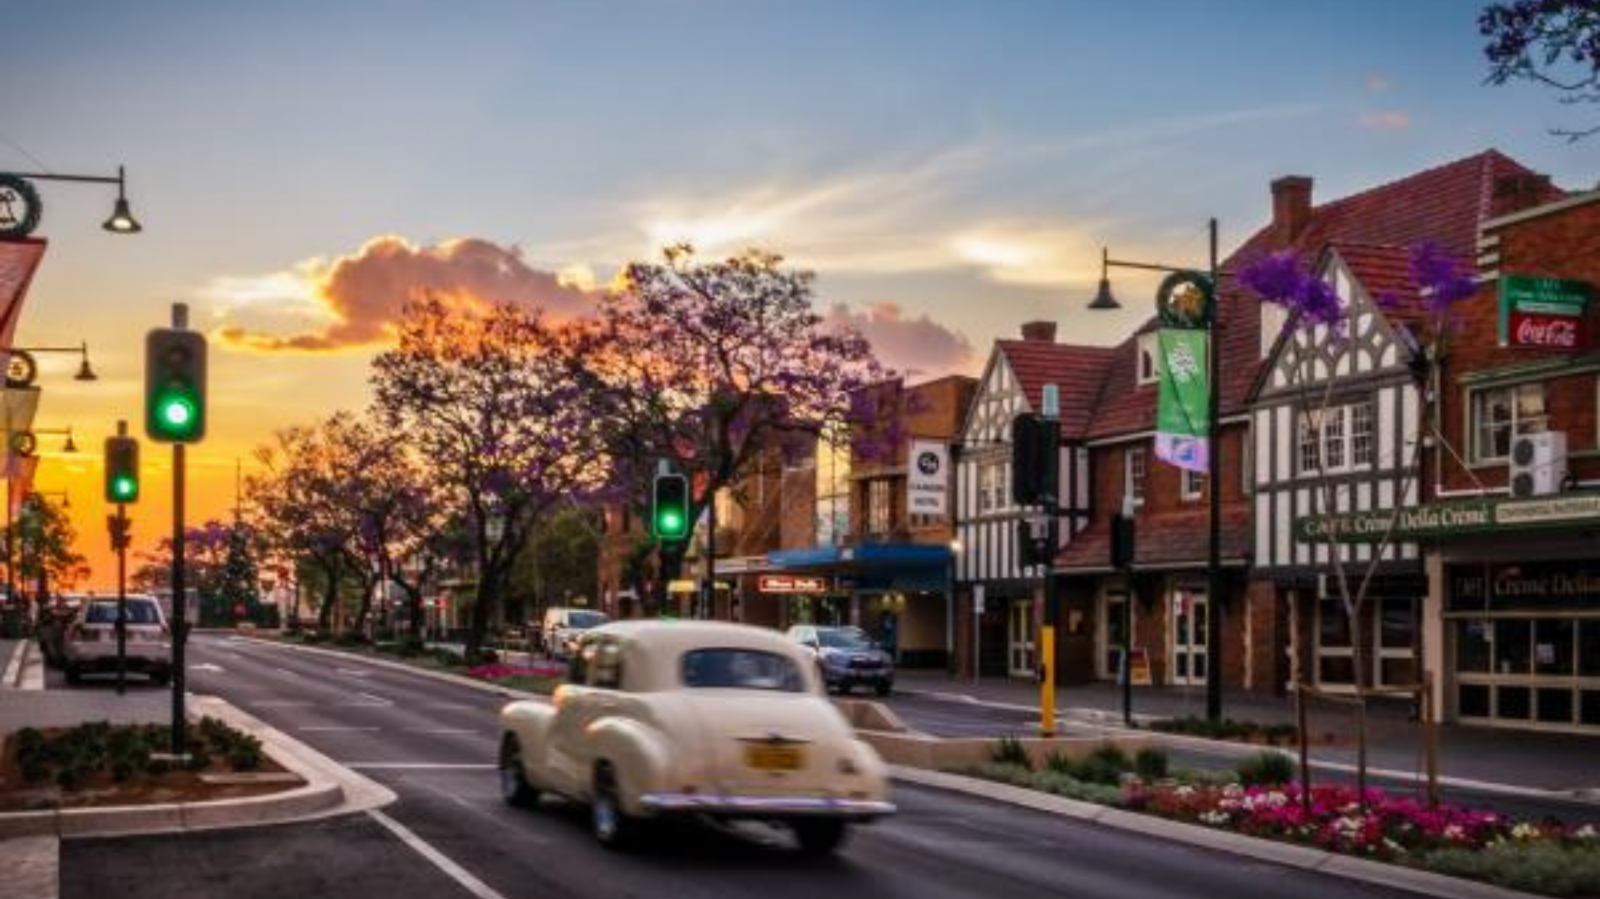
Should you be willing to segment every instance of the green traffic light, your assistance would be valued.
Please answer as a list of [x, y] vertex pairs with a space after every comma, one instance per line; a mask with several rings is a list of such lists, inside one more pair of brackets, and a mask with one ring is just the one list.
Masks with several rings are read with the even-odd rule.
[[112, 490], [115, 497], [119, 499], [130, 499], [137, 495], [137, 482], [130, 476], [120, 476], [113, 479]]
[[185, 395], [180, 394], [168, 396], [162, 399], [158, 406], [158, 418], [163, 430], [174, 435], [183, 435], [193, 430], [197, 418], [195, 405], [192, 399]]
[[683, 529], [684, 522], [682, 514], [674, 509], [668, 509], [660, 512], [658, 516], [658, 533], [670, 536], [680, 534]]

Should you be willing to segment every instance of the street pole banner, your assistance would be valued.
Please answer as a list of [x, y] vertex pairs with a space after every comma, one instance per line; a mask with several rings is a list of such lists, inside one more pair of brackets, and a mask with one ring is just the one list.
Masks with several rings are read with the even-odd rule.
[[1204, 473], [1209, 470], [1209, 448], [1208, 432], [1210, 392], [1207, 380], [1207, 331], [1190, 328], [1161, 328], [1157, 334], [1159, 369], [1157, 428], [1155, 451], [1159, 459], [1178, 468]]
[[947, 444], [933, 441], [913, 440], [910, 444], [907, 498], [908, 512], [915, 515], [944, 516], [948, 514], [949, 466], [949, 448]]

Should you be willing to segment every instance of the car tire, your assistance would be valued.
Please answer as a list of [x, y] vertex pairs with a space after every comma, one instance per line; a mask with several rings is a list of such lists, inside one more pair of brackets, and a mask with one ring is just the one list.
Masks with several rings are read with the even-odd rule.
[[893, 686], [892, 682], [884, 682], [876, 685], [875, 688], [876, 695], [879, 697], [887, 697], [893, 692]]
[[170, 684], [171, 680], [171, 673], [167, 670], [151, 671], [148, 676], [151, 683], [156, 686], [160, 687], [164, 687]]
[[519, 740], [513, 734], [506, 734], [502, 741], [499, 755], [498, 768], [500, 787], [502, 799], [510, 806], [522, 808], [531, 808], [537, 805], [540, 793], [526, 779]]
[[63, 667], [66, 684], [75, 686], [81, 683], [82, 679], [81, 675], [77, 667], [69, 663]]
[[843, 843], [848, 833], [848, 826], [845, 821], [834, 819], [818, 819], [793, 821], [792, 829], [802, 852], [814, 856], [824, 856], [834, 853]]
[[609, 764], [602, 763], [595, 768], [593, 791], [591, 802], [591, 829], [597, 841], [607, 849], [625, 849], [632, 845], [638, 829], [638, 823], [628, 816], [622, 806], [615, 773]]

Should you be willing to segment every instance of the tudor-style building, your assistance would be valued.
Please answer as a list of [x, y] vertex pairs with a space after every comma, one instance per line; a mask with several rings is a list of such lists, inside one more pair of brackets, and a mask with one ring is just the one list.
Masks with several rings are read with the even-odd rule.
[[1042, 617], [1042, 566], [1025, 567], [1018, 546], [1018, 524], [1032, 520], [1041, 530], [1045, 523], [1037, 507], [1020, 507], [1011, 500], [1011, 427], [1017, 415], [1042, 411], [1043, 386], [1054, 383], [1059, 390], [1062, 444], [1060, 459], [1060, 534], [1063, 547], [1087, 523], [1089, 510], [1088, 452], [1082, 438], [1111, 350], [1056, 343], [1054, 322], [1031, 322], [1022, 326], [1022, 340], [996, 340], [960, 432], [956, 495], [958, 552], [956, 563], [958, 606], [962, 611], [959, 631], [969, 657], [976, 596], [981, 587], [984, 611], [978, 618], [978, 643], [982, 674], [1032, 677], [1037, 668], [1036, 639]]
[[[1363, 680], [1371, 687], [1416, 684], [1419, 607], [1426, 590], [1422, 560], [1415, 542], [1392, 543], [1384, 548], [1370, 585], [1359, 636], [1351, 633], [1350, 622], [1329, 576], [1332, 545], [1294, 540], [1294, 522], [1303, 516], [1329, 512], [1386, 510], [1417, 505], [1422, 477], [1417, 441], [1422, 437], [1422, 395], [1409, 364], [1413, 353], [1375, 299], [1384, 292], [1415, 293], [1407, 275], [1408, 251], [1401, 247], [1333, 242], [1324, 249], [1313, 273], [1333, 286], [1348, 313], [1338, 340], [1322, 325], [1310, 332], [1285, 325], [1283, 314], [1263, 314], [1263, 344], [1271, 349], [1251, 402], [1253, 446], [1253, 576], [1258, 589], [1270, 588], [1287, 612], [1292, 679], [1326, 688], [1354, 687], [1357, 638], [1367, 642], [1372, 669]], [[1338, 548], [1339, 557], [1357, 579], [1366, 573], [1376, 547], [1360, 544]]]

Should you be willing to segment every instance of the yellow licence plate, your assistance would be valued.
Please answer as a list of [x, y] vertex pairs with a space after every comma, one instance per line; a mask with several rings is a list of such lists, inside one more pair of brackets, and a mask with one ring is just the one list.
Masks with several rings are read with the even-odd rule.
[[777, 771], [791, 771], [801, 769], [804, 765], [804, 753], [800, 747], [785, 745], [753, 745], [745, 747], [745, 762], [748, 767], [760, 770]]

